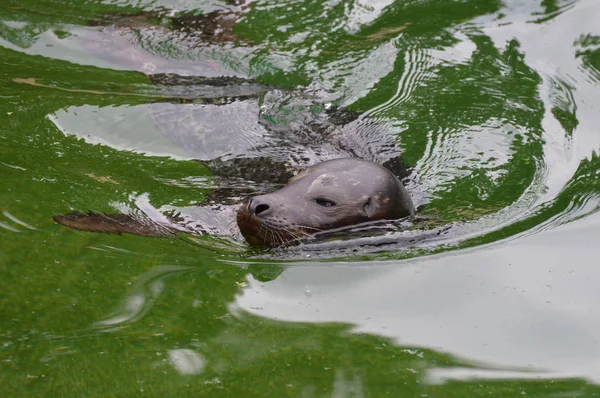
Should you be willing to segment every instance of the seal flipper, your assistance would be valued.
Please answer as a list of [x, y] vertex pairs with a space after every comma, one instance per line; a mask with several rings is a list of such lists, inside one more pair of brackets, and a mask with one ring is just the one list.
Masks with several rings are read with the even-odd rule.
[[173, 236], [177, 230], [167, 226], [159, 224], [151, 220], [141, 218], [126, 214], [105, 214], [90, 212], [88, 213], [71, 213], [64, 215], [57, 215], [53, 216], [54, 221], [62, 225], [75, 229], [84, 231], [108, 233], [118, 234], [125, 233], [144, 236], [153, 236], [158, 237]]

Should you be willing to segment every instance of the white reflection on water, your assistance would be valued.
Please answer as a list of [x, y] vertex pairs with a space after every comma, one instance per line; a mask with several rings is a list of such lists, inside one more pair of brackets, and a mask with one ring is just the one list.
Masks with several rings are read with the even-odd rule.
[[427, 369], [424, 381], [429, 384], [442, 384], [453, 381], [500, 380], [556, 380], [573, 378], [577, 378], [578, 374], [561, 372], [543, 372], [521, 371], [510, 371], [487, 369], [465, 368], [456, 367], [452, 368], [439, 368]]
[[150, 118], [148, 113], [149, 105], [131, 106], [109, 106], [100, 108], [92, 105], [81, 105], [59, 110], [47, 117], [58, 129], [66, 135], [73, 135], [91, 144], [102, 144], [121, 150], [136, 151], [157, 156], [170, 156], [176, 159], [188, 159], [193, 158], [186, 151], [172, 143], [168, 138], [164, 136]]
[[[241, 316], [246, 313], [279, 321], [353, 324], [355, 333], [366, 333], [390, 338], [400, 346], [430, 348], [457, 356], [464, 362], [473, 362], [476, 369], [483, 363], [488, 370], [509, 371], [530, 370], [521, 376], [535, 379], [545, 372], [571, 374], [600, 383], [600, 319], [597, 315], [597, 304], [600, 300], [597, 282], [600, 278], [600, 270], [597, 266], [597, 243], [600, 239], [600, 213], [578, 221], [503, 244], [399, 262], [329, 263], [325, 266], [297, 263], [287, 269], [275, 280], [267, 283], [248, 278], [248, 285], [231, 305], [232, 315]], [[305, 294], [307, 284], [311, 286], [311, 296]]]
[[202, 373], [206, 362], [202, 355], [190, 349], [174, 349], [169, 351], [169, 357], [171, 365], [182, 375], [193, 375]]
[[[597, 18], [599, 12], [597, 0], [584, 0], [577, 2], [576, 7], [563, 9], [563, 13], [542, 24], [530, 22], [528, 16], [537, 10], [532, 10], [533, 4], [528, 5], [524, 11], [525, 3], [515, 0], [506, 2], [506, 17], [494, 24], [489, 17], [481, 18], [479, 22], [485, 34], [493, 40], [497, 47], [502, 48], [506, 42], [515, 38], [519, 41], [521, 50], [525, 57], [525, 62], [542, 76], [544, 82], [540, 87], [541, 100], [544, 101], [545, 113], [542, 124], [546, 143], [544, 147], [545, 162], [548, 166], [546, 181], [548, 189], [541, 201], [547, 200], [556, 196], [572, 176], [581, 161], [600, 147], [600, 136], [596, 134], [598, 123], [598, 111], [596, 105], [598, 101], [598, 87], [588, 81], [589, 71], [581, 67], [581, 61], [576, 58], [576, 44], [581, 35], [590, 34], [600, 34]], [[577, 113], [578, 124], [572, 139], [572, 144], [565, 145], [565, 131], [551, 112], [556, 100], [556, 86], [553, 82], [558, 81], [569, 82], [573, 92], [568, 94]]]

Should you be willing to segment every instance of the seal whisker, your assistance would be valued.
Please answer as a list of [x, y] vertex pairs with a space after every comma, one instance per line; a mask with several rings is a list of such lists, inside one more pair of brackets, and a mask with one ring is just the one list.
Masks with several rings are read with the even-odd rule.
[[[305, 231], [303, 231], [300, 229], [295, 229], [285, 228], [281, 230], [286, 233], [290, 235], [290, 239], [287, 240], [288, 242], [297, 241], [301, 238], [308, 235]], [[285, 244], [285, 238], [284, 240], [283, 234], [281, 234], [281, 238], [282, 240], [281, 244]]]
[[311, 230], [315, 232], [322, 232], [324, 229], [313, 227], [303, 225], [299, 225], [297, 226], [301, 229]]
[[274, 238], [275, 242], [279, 245], [283, 244], [284, 240], [284, 238], [281, 232], [273, 231], [274, 233]]
[[282, 231], [271, 230], [272, 234], [277, 245], [280, 245], [284, 243], [284, 238], [281, 232]]

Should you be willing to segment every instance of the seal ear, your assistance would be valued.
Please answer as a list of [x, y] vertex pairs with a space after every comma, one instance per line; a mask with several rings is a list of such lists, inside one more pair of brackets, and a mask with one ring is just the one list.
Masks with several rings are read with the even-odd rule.
[[287, 182], [287, 184], [290, 184], [295, 181], [301, 178], [306, 175], [306, 168], [301, 169], [299, 168], [295, 169], [298, 170], [297, 174], [291, 177]]
[[374, 213], [376, 209], [376, 206], [374, 202], [371, 197], [369, 197], [363, 206], [364, 213], [365, 213], [367, 217], [371, 218]]

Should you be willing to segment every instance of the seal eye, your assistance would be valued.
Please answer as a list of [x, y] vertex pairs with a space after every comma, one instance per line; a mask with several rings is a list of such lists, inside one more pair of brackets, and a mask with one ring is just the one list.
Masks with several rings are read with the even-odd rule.
[[314, 200], [319, 206], [326, 207], [332, 207], [336, 205], [333, 201], [323, 198], [318, 198]]

